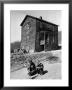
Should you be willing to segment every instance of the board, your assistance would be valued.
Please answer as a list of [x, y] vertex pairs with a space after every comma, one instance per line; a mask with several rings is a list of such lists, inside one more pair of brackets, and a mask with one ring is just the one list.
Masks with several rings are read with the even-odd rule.
[[32, 76], [29, 76], [29, 79], [34, 79], [40, 74], [36, 74]]

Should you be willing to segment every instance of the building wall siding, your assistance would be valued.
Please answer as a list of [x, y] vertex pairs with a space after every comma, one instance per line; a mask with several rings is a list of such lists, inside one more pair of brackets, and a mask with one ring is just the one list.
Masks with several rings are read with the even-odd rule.
[[[47, 40], [45, 40], [45, 47], [44, 48], [46, 52], [47, 50], [52, 50], [52, 49], [55, 49], [58, 46], [58, 26], [55, 25], [52, 25], [52, 24], [48, 24], [49, 23], [41, 22], [42, 21], [36, 20], [36, 32], [38, 32], [36, 33], [37, 35], [36, 35], [37, 37], [36, 37], [36, 49], [37, 51], [40, 51], [42, 46], [40, 45], [40, 41], [39, 41], [40, 39], [39, 38], [40, 35], [39, 34], [40, 34], [41, 31], [44, 31], [45, 33], [48, 33], [48, 36], [49, 36], [49, 43], [47, 43]], [[54, 38], [54, 41], [53, 41]], [[45, 34], [46, 35], [46, 34]], [[39, 35], [39, 36], [38, 35]]]
[[37, 24], [37, 30], [36, 28], [37, 32], [42, 31], [46, 31], [51, 30], [49, 31], [53, 30], [51, 31], [55, 30], [53, 28], [54, 25], [43, 22], [42, 22], [38, 20], [36, 20]]

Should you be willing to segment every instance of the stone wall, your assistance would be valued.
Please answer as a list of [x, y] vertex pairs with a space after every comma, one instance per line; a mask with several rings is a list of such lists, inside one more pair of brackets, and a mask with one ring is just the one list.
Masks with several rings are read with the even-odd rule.
[[21, 48], [23, 48], [30, 52], [34, 52], [35, 48], [35, 40], [36, 26], [36, 20], [28, 17], [27, 18], [24, 23], [22, 27], [21, 34]]

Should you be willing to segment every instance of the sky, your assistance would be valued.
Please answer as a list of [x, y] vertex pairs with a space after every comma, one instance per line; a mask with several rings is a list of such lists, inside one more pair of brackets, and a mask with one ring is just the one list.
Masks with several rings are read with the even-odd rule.
[[12, 42], [21, 41], [21, 26], [20, 25], [23, 20], [27, 14], [28, 15], [34, 16], [38, 18], [41, 16], [43, 17], [41, 18], [52, 23], [59, 25], [58, 30], [59, 31], [61, 31], [61, 11], [59, 10], [19, 10], [21, 11], [17, 10], [16, 11], [14, 10], [12, 11], [10, 11], [10, 37], [11, 35], [10, 40], [11, 44]]

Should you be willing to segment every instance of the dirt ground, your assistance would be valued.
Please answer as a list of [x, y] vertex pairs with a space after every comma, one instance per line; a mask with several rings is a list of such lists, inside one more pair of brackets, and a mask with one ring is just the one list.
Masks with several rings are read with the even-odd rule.
[[[46, 61], [44, 64], [45, 69], [44, 67], [44, 69], [48, 71], [46, 74], [42, 75], [37, 75], [39, 76], [34, 79], [61, 79], [61, 63], [48, 64]], [[10, 75], [11, 79], [29, 79], [27, 68], [23, 68], [14, 72], [11, 72], [11, 77]]]
[[[52, 52], [54, 56], [55, 56], [59, 57], [57, 59], [57, 61], [51, 60], [52, 61], [47, 60], [49, 61], [46, 60], [42, 61], [42, 62], [44, 66], [44, 70], [45, 70], [49, 71], [43, 75], [39, 75], [34, 79], [61, 79], [61, 51], [54, 51], [56, 52]], [[23, 67], [25, 68], [22, 68], [16, 71], [12, 72], [10, 72], [10, 79], [29, 79], [30, 77], [29, 78], [27, 68]]]

